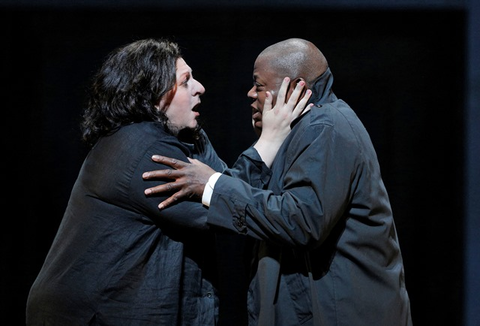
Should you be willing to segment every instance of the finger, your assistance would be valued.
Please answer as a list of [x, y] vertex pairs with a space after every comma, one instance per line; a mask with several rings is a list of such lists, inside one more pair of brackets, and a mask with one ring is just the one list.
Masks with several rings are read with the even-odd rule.
[[298, 103], [294, 109], [292, 113], [292, 115], [294, 119], [304, 113], [310, 110], [313, 105], [314, 104], [310, 104], [310, 105], [306, 107], [307, 104], [309, 99], [310, 99], [312, 92], [311, 90], [307, 90], [304, 96]]
[[188, 159], [191, 164], [198, 165], [200, 163], [202, 162], [197, 159], [189, 158], [188, 156]]
[[159, 210], [162, 210], [170, 206], [176, 202], [177, 202], [179, 197], [181, 197], [180, 192], [177, 192], [170, 197], [163, 201], [158, 205]]
[[146, 179], [160, 178], [175, 179], [182, 176], [181, 175], [177, 170], [169, 169], [165, 169], [161, 170], [157, 170], [144, 172], [142, 175], [142, 179]]
[[152, 158], [152, 160], [158, 163], [159, 163], [178, 169], [190, 164], [174, 158], [172, 158], [159, 155], [153, 155]]
[[181, 184], [173, 182], [169, 182], [171, 183], [167, 183], [153, 187], [145, 189], [144, 193], [146, 194], [144, 195], [149, 195], [161, 193], [171, 192], [180, 188], [181, 188]]
[[292, 108], [296, 105], [299, 98], [302, 92], [305, 85], [305, 82], [302, 80], [297, 83], [295, 88], [290, 97], [288, 100], [287, 105], [288, 106], [291, 108]]
[[283, 104], [285, 103], [285, 99], [289, 85], [290, 81], [290, 79], [289, 77], [285, 77], [279, 90], [277, 98], [277, 103]]
[[302, 115], [306, 113], [311, 110], [314, 105], [315, 104], [311, 103], [302, 111], [300, 111], [300, 115]]

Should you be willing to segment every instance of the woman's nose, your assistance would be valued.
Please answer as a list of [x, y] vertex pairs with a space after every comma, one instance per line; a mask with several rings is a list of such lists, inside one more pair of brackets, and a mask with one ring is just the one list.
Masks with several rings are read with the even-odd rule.
[[204, 87], [199, 81], [195, 80], [195, 94], [197, 94], [201, 95], [205, 92], [205, 88]]

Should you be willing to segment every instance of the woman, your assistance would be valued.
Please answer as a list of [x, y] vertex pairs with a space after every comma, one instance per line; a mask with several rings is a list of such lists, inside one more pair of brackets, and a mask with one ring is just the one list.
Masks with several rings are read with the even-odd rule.
[[[198, 125], [196, 108], [205, 89], [192, 75], [192, 71], [182, 57], [178, 46], [170, 41], [148, 39], [134, 42], [113, 52], [107, 59], [94, 79], [89, 105], [83, 116], [83, 137], [92, 147], [80, 171], [59, 229], [41, 270], [30, 291], [27, 306], [27, 325], [214, 325], [218, 318], [218, 301], [215, 288], [214, 238], [206, 223], [206, 209], [201, 204], [187, 201], [174, 206], [167, 211], [160, 211], [157, 206], [159, 198], [144, 196], [143, 191], [151, 182], [142, 179], [142, 173], [159, 167], [151, 159], [153, 154], [160, 154], [185, 161], [192, 157], [208, 164], [218, 171], [224, 170], [225, 165], [218, 157], [204, 132]], [[283, 132], [274, 129], [258, 142], [266, 148], [262, 155], [275, 155], [278, 146], [267, 146], [283, 140], [289, 121], [283, 124]], [[277, 106], [291, 111], [291, 106], [281, 104]], [[272, 120], [279, 117], [279, 115], [271, 114]]]

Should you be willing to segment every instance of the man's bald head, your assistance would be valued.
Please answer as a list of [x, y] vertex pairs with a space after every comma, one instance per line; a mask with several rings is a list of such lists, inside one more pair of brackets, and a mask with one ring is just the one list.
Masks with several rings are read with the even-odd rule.
[[[328, 66], [327, 62], [324, 56], [314, 44], [308, 41], [296, 38], [292, 38], [274, 44], [268, 47], [260, 53], [255, 62], [253, 72], [253, 87], [248, 91], [247, 96], [253, 100], [252, 106], [252, 118], [254, 127], [259, 135], [262, 124], [262, 114], [265, 101], [267, 97], [267, 93], [271, 93], [273, 100], [271, 105], [275, 105], [278, 92], [285, 77], [289, 77], [290, 83], [285, 99], [287, 101], [298, 83], [303, 80], [306, 83], [303, 92], [312, 87], [317, 79], [327, 70]], [[299, 96], [302, 98], [304, 93]]]
[[296, 38], [292, 38], [274, 44], [268, 47], [260, 53], [257, 60], [261, 60], [268, 65], [270, 69], [278, 73], [279, 76], [288, 76], [293, 79], [300, 78], [304, 79], [307, 83], [307, 85], [311, 85], [314, 80], [324, 73], [328, 66], [327, 60], [320, 50], [312, 43], [306, 40]]

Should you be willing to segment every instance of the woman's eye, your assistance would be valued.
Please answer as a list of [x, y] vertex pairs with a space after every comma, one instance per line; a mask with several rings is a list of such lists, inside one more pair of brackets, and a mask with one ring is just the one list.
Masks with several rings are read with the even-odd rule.
[[189, 82], [191, 78], [191, 74], [186, 74], [182, 77], [184, 78], [180, 85], [184, 86], [188, 86], [188, 82]]

